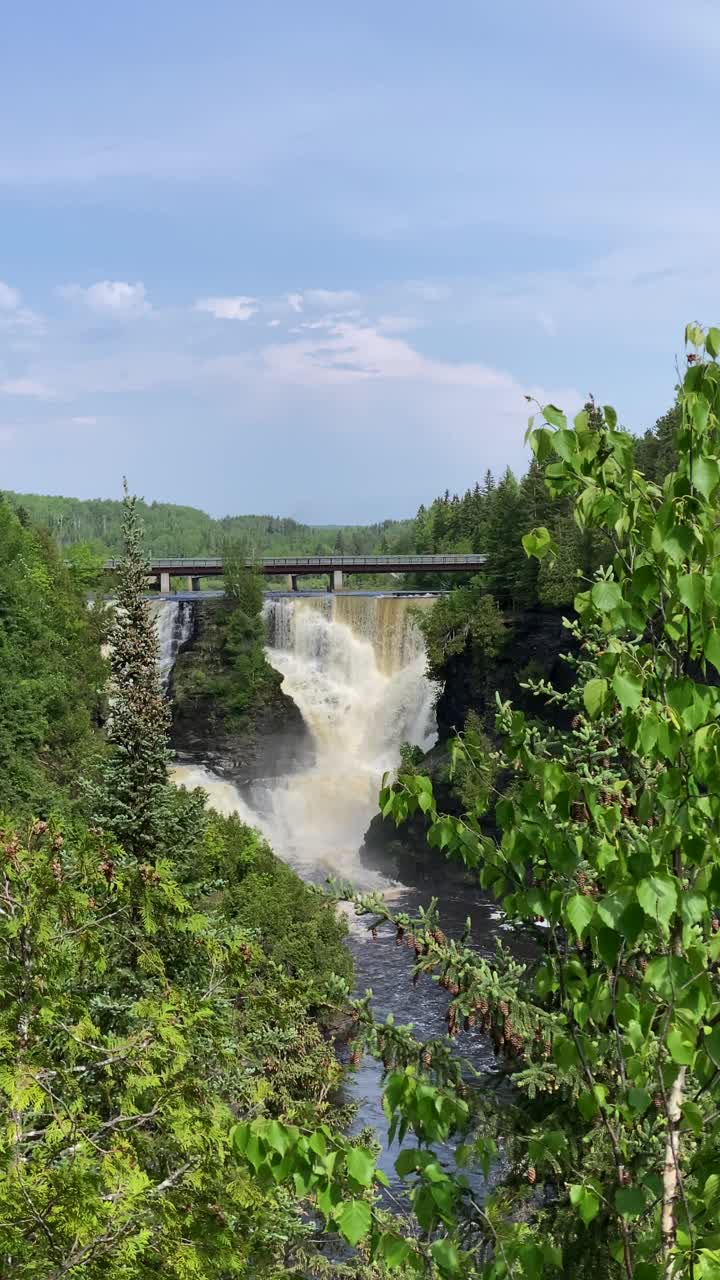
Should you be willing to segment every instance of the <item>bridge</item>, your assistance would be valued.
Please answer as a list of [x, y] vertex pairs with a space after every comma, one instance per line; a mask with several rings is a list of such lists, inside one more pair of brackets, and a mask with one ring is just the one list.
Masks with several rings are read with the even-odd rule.
[[[476, 573], [485, 561], [485, 555], [449, 553], [445, 555], [328, 556], [312, 557], [289, 557], [248, 559], [245, 564], [263, 575], [286, 578], [288, 590], [296, 591], [298, 577], [328, 575], [330, 591], [342, 589], [345, 575], [353, 574], [446, 573]], [[161, 593], [166, 594], [170, 591], [170, 577], [186, 577], [188, 590], [198, 590], [200, 578], [224, 577], [224, 558], [155, 558], [150, 561], [150, 577], [158, 583]], [[103, 567], [109, 573], [117, 572], [119, 560], [108, 560]]]

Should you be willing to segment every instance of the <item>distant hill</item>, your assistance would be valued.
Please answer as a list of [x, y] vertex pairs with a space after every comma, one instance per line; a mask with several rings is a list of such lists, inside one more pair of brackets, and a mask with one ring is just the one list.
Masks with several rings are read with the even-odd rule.
[[[220, 554], [228, 539], [243, 539], [250, 555], [265, 556], [292, 554], [364, 554], [413, 551], [414, 520], [388, 521], [367, 526], [306, 525], [286, 517], [263, 515], [231, 516], [215, 519], [199, 509], [167, 503], [138, 503], [145, 527], [145, 543], [149, 556], [194, 556]], [[33, 523], [47, 528], [60, 547], [86, 543], [111, 555], [117, 554], [121, 546], [121, 501], [105, 499], [81, 499], [5, 491], [5, 497], [17, 508], [24, 508]]]

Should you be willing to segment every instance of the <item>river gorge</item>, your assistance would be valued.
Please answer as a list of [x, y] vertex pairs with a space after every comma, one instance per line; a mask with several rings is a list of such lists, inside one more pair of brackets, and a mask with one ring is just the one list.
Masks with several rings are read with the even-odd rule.
[[[445, 928], [452, 933], [461, 933], [469, 914], [480, 950], [491, 952], [500, 922], [490, 902], [429, 850], [417, 849], [424, 866], [422, 876], [401, 875], [379, 855], [369, 859], [364, 837], [376, 812], [382, 774], [397, 767], [403, 742], [428, 750], [437, 738], [435, 707], [439, 691], [427, 677], [423, 638], [416, 624], [417, 611], [433, 607], [432, 596], [328, 595], [270, 599], [264, 605], [268, 661], [283, 677], [283, 690], [300, 712], [309, 737], [309, 747], [285, 773], [247, 778], [225, 775], [212, 766], [213, 752], [177, 762], [172, 777], [178, 785], [204, 788], [213, 807], [260, 829], [276, 853], [308, 881], [322, 884], [329, 876], [350, 881], [358, 891], [378, 890], [400, 909], [413, 912], [432, 895], [439, 897]], [[382, 934], [373, 941], [364, 920], [348, 913], [350, 945], [359, 993], [372, 989], [377, 1018], [392, 1014], [400, 1024], [412, 1023], [422, 1039], [443, 1034], [447, 995], [431, 981], [415, 989], [410, 982], [411, 955]], [[172, 694], [171, 671], [178, 653], [193, 640], [195, 602], [167, 600], [156, 603], [161, 673]], [[381, 1107], [381, 1068], [366, 1058], [346, 1086], [358, 1107], [356, 1125], [372, 1125], [384, 1141], [387, 1126]], [[489, 1063], [490, 1049], [477, 1032], [464, 1035], [460, 1052], [478, 1069]], [[383, 1166], [392, 1175], [394, 1158], [384, 1142]]]

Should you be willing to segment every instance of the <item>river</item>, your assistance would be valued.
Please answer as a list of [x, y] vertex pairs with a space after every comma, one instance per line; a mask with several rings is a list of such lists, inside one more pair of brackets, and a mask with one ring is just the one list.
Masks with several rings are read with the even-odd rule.
[[[400, 883], [374, 859], [370, 867], [362, 856], [363, 837], [375, 812], [382, 773], [397, 766], [401, 744], [406, 741], [427, 750], [436, 740], [434, 709], [437, 692], [427, 677], [423, 639], [416, 625], [416, 610], [432, 607], [432, 598], [329, 595], [272, 600], [265, 603], [268, 660], [283, 676], [283, 687], [301, 711], [314, 745], [314, 761], [279, 781], [256, 782], [244, 793], [199, 763], [177, 765], [172, 774], [179, 785], [204, 787], [214, 808], [226, 813], [235, 812], [264, 833], [275, 852], [308, 881], [322, 882], [329, 876], [350, 880], [360, 891], [379, 890], [399, 909], [412, 913], [432, 895], [439, 898], [445, 932], [460, 934], [470, 915], [476, 947], [489, 955], [502, 920], [491, 903], [429, 850], [424, 872]], [[412, 955], [382, 931], [372, 940], [366, 921], [349, 912], [349, 944], [355, 963], [357, 991], [372, 989], [377, 1019], [392, 1013], [398, 1024], [411, 1024], [422, 1039], [444, 1034], [447, 994], [427, 979], [414, 988], [410, 980]], [[382, 1107], [381, 1067], [367, 1057], [346, 1085], [357, 1106], [356, 1126], [373, 1125], [383, 1144], [382, 1167], [392, 1177], [394, 1153], [390, 1150]], [[167, 617], [160, 610], [161, 668], [168, 672], [187, 623], [180, 604], [166, 601]], [[493, 1060], [487, 1040], [472, 1030], [459, 1038], [457, 1051], [480, 1071]]]

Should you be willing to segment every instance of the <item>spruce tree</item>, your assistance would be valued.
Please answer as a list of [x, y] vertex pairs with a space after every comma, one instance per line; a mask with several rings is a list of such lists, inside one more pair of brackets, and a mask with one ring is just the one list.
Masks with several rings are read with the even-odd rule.
[[115, 616], [109, 639], [111, 675], [109, 688], [110, 712], [106, 733], [111, 750], [103, 768], [95, 814], [99, 824], [113, 833], [126, 850], [145, 860], [153, 855], [160, 845], [166, 807], [167, 767], [169, 756], [170, 711], [162, 693], [157, 663], [158, 641], [155, 623], [144, 597], [149, 567], [143, 548], [143, 526], [137, 512], [137, 498], [129, 493], [125, 480], [122, 523], [123, 543]]

